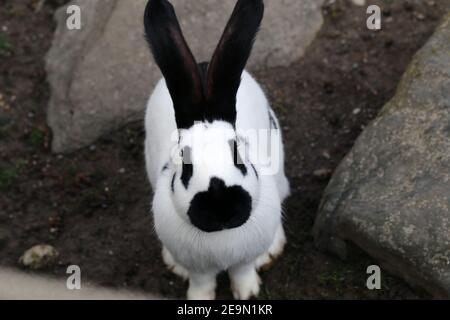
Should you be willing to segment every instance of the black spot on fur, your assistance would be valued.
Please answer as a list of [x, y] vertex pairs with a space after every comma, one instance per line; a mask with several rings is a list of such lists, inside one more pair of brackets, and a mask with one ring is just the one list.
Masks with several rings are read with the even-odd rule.
[[208, 69], [209, 63], [207, 62], [203, 62], [198, 64], [200, 73], [201, 83], [202, 81], [202, 85], [203, 91], [206, 85]]
[[168, 170], [169, 166], [169, 164], [167, 163], [163, 166], [162, 171], [163, 172], [165, 171]]
[[204, 121], [223, 120], [235, 125], [236, 119], [236, 96], [241, 80], [241, 76], [249, 57], [264, 14], [264, 5], [263, 0], [238, 0], [234, 10], [217, 47], [210, 63], [197, 63], [183, 35], [173, 7], [168, 0], [149, 0], [145, 12], [144, 18], [145, 34], [156, 62], [163, 74], [173, 102], [176, 122], [179, 129], [188, 129], [197, 121]]
[[222, 179], [216, 178], [212, 178], [209, 187], [208, 191], [197, 193], [192, 200], [188, 211], [188, 215], [192, 224], [199, 229], [205, 232], [214, 232], [222, 230], [236, 228], [241, 226], [246, 223], [250, 216], [252, 205], [252, 199], [248, 192], [244, 190], [241, 186], [235, 186], [227, 187]]
[[264, 4], [262, 0], [239, 0], [235, 7], [209, 65], [205, 95], [207, 105], [205, 118], [210, 121], [215, 120], [224, 120], [234, 125], [236, 121], [236, 95], [241, 82], [241, 77], [246, 64], [250, 56], [254, 41], [262, 20], [264, 12]]
[[252, 167], [257, 179], [259, 179], [259, 175], [254, 165], [252, 163], [251, 165]]
[[177, 125], [179, 129], [188, 129], [197, 121], [203, 121], [203, 107], [204, 101], [202, 84], [198, 65], [195, 60], [190, 49], [187, 44], [183, 35], [173, 7], [167, 0], [150, 0], [147, 4], [144, 17], [144, 23], [146, 36], [155, 60], [163, 74], [168, 88], [173, 101]]
[[242, 160], [238, 151], [237, 144], [236, 140], [230, 140], [229, 142], [231, 150], [233, 157], [233, 162], [236, 168], [241, 171], [241, 172], [245, 177], [247, 174], [247, 169], [245, 165]]
[[173, 193], [175, 192], [174, 187], [175, 180], [176, 176], [176, 172], [173, 176], [171, 183], [171, 189]]
[[191, 178], [192, 178], [193, 172], [193, 167], [191, 155], [191, 148], [189, 147], [185, 147], [183, 151], [183, 156], [182, 154], [183, 159], [182, 170], [181, 180], [185, 188], [187, 189]]
[[191, 164], [183, 164], [182, 169], [182, 171], [181, 180], [185, 188], [187, 189], [191, 178], [192, 178], [193, 172], [193, 165]]

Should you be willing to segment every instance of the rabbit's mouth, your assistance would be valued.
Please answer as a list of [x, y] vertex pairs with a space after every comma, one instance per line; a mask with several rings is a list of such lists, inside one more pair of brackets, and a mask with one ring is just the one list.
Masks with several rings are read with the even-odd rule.
[[192, 224], [203, 232], [214, 232], [241, 227], [248, 221], [252, 208], [252, 199], [249, 193], [240, 186], [236, 185], [235, 186], [227, 187], [222, 179], [214, 177], [210, 180], [210, 184], [207, 191], [197, 193], [192, 200], [187, 214]]

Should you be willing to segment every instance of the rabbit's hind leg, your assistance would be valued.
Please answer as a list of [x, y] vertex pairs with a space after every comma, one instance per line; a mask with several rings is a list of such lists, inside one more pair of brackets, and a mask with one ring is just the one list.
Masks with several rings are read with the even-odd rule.
[[273, 242], [268, 251], [257, 258], [255, 264], [257, 270], [268, 270], [279, 256], [283, 253], [284, 247], [287, 241], [282, 224], [281, 222], [278, 228]]

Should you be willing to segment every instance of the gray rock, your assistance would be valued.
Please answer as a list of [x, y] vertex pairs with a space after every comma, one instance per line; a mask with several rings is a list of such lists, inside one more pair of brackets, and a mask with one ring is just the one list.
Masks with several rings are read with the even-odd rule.
[[379, 116], [363, 133], [350, 153], [339, 166], [325, 192], [314, 228], [315, 241], [319, 247], [333, 251], [344, 258], [349, 255], [352, 242], [369, 253], [387, 269], [401, 277], [414, 286], [420, 286], [436, 297], [450, 298], [450, 13], [433, 36], [414, 58], [399, 86], [396, 96], [384, 107]]
[[[48, 114], [48, 122], [53, 131], [53, 142], [52, 147], [54, 152], [69, 152], [88, 145], [100, 136], [129, 122], [142, 119], [146, 101], [155, 83], [161, 76], [160, 72], [154, 64], [144, 39], [142, 18], [146, 0], [77, 0], [72, 3], [80, 6], [82, 13], [82, 29], [69, 31], [66, 27], [66, 8], [62, 8], [55, 14], [58, 24], [52, 47], [47, 56], [46, 63], [51, 92]], [[249, 64], [250, 69], [255, 69], [272, 66], [286, 66], [301, 57], [305, 49], [322, 25], [321, 5], [324, 0], [266, 0], [266, 15]], [[186, 37], [198, 61], [209, 60], [235, 4], [236, 0], [172, 0]]]

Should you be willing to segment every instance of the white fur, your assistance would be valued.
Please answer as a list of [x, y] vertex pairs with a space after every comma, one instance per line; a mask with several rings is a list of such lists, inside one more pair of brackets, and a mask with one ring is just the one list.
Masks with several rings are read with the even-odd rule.
[[229, 274], [231, 282], [231, 286], [233, 297], [237, 300], [247, 300], [253, 296], [258, 296], [260, 289], [261, 280], [256, 271], [254, 264], [244, 264], [231, 267], [229, 271]]
[[275, 259], [281, 255], [284, 249], [284, 247], [287, 241], [282, 224], [280, 224], [275, 236], [275, 238], [268, 251], [258, 257], [255, 262], [255, 266], [257, 270], [271, 265]]
[[[178, 136], [172, 100], [163, 78], [157, 85], [148, 103], [145, 122], [146, 130], [145, 155], [148, 176], [154, 191], [153, 210], [156, 233], [164, 245], [164, 260], [176, 272], [182, 275], [189, 274], [190, 286], [187, 298], [198, 299], [214, 299], [215, 277], [221, 270], [229, 270], [234, 298], [245, 299], [258, 294], [260, 281], [255, 269], [268, 254], [279, 254], [285, 242], [281, 214], [281, 203], [289, 195], [289, 185], [284, 173], [284, 157], [280, 132], [278, 136], [280, 143], [275, 146], [280, 149], [280, 168], [274, 175], [260, 175], [258, 180], [251, 169], [245, 177], [234, 167], [218, 164], [213, 161], [209, 164], [200, 165], [194, 164], [194, 173], [187, 190], [182, 186], [178, 175], [174, 185], [175, 193], [171, 189], [172, 178], [178, 167], [170, 161], [174, 151], [178, 149], [178, 137], [180, 146], [187, 144], [188, 138], [198, 132], [209, 138], [213, 130], [232, 129], [230, 124], [220, 121], [209, 123], [198, 123]], [[206, 191], [212, 176], [219, 176], [228, 186], [240, 185], [253, 197], [252, 210], [249, 220], [241, 227], [217, 232], [207, 233], [199, 230], [190, 223], [186, 213], [190, 202], [197, 192]], [[238, 132], [250, 129], [270, 129], [269, 111], [273, 113], [261, 88], [245, 70], [237, 96], [237, 115], [236, 128]], [[215, 136], [213, 142], [209, 145], [212, 156], [227, 147], [228, 137]], [[259, 145], [251, 144], [249, 148], [250, 158], [256, 157]], [[198, 151], [202, 146], [193, 146], [193, 159], [200, 157]], [[167, 171], [161, 169], [169, 163]]]

